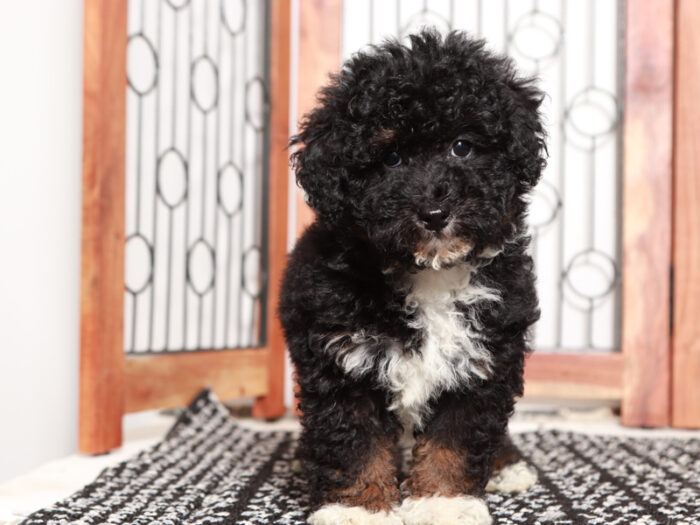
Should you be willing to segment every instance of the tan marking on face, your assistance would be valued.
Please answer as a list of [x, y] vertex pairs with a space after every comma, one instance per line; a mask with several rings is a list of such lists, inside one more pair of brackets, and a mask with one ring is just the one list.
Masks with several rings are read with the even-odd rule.
[[468, 494], [476, 487], [476, 483], [467, 477], [465, 466], [467, 452], [454, 449], [424, 438], [418, 438], [413, 450], [413, 463], [403, 487], [408, 490], [410, 497], [421, 497], [438, 496], [451, 497]]
[[381, 127], [375, 136], [371, 138], [371, 143], [376, 146], [383, 146], [388, 145], [394, 142], [396, 138], [397, 134], [397, 130]]
[[414, 254], [414, 258], [417, 265], [422, 266], [427, 266], [437, 270], [446, 265], [454, 263], [469, 254], [473, 247], [472, 243], [458, 238], [452, 238], [440, 239], [432, 238], [419, 245], [418, 249]]
[[388, 511], [399, 502], [400, 496], [393, 450], [393, 442], [388, 440], [377, 445], [368, 457], [365, 465], [361, 468], [357, 477], [351, 485], [336, 492], [332, 496], [333, 501], [346, 505], [362, 507], [372, 512]]

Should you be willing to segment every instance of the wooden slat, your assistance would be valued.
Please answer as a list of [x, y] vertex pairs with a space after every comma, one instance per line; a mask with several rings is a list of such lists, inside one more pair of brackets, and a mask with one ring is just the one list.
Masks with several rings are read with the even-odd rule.
[[[318, 90], [329, 82], [330, 75], [338, 71], [341, 63], [342, 15], [342, 0], [310, 0], [299, 3], [299, 49], [297, 109], [299, 119], [301, 119], [315, 107]], [[296, 199], [296, 232], [298, 238], [315, 219], [314, 211], [306, 204], [302, 190], [297, 188]], [[299, 387], [294, 379], [294, 391], [296, 396]], [[298, 405], [294, 402], [294, 412], [299, 415]]]
[[257, 399], [252, 411], [256, 417], [269, 418], [279, 417], [285, 413], [284, 393], [285, 343], [281, 326], [277, 314], [277, 307], [281, 280], [286, 261], [287, 250], [288, 192], [289, 163], [287, 147], [289, 133], [290, 17], [290, 0], [273, 0], [272, 5], [270, 56], [270, 140], [269, 163], [270, 182], [269, 189], [269, 226], [268, 295], [266, 316], [269, 377], [266, 396]]
[[671, 194], [672, 180], [674, 0], [629, 0], [627, 4], [627, 29], [624, 138], [623, 197], [623, 310], [622, 343], [624, 361], [622, 422], [631, 426], [663, 426], [669, 424], [670, 396], [670, 292], [669, 275], [671, 260]]
[[674, 273], [673, 383], [672, 388], [672, 426], [700, 429], [700, 228], [700, 33], [700, 3], [696, 0], [679, 0], [677, 7], [675, 138], [675, 164], [674, 247], [673, 251]]
[[527, 358], [525, 369], [525, 397], [532, 398], [593, 399], [619, 400], [622, 394], [622, 379], [623, 359], [620, 353], [602, 354], [585, 353], [580, 354], [540, 353], [536, 352]]
[[[337, 72], [340, 66], [341, 58], [342, 16], [342, 0], [306, 0], [300, 3], [298, 89], [298, 114], [301, 118], [315, 107], [318, 89], [328, 83], [330, 74]], [[298, 189], [297, 196], [296, 232], [298, 236], [314, 221], [314, 213], [304, 201], [303, 192]]]
[[124, 180], [126, 69], [127, 30], [126, 26], [127, 0], [86, 0], [84, 29], [83, 158], [83, 183], [81, 287], [81, 353], [79, 419], [79, 450], [86, 453], [97, 454], [121, 446], [121, 423], [123, 408], [123, 354], [124, 232]]
[[258, 396], [267, 392], [268, 372], [267, 363], [269, 358], [268, 351], [259, 349], [251, 350], [238, 350], [210, 351], [127, 357], [125, 365], [126, 385], [125, 412], [133, 412], [157, 408], [176, 407], [186, 405], [204, 388], [211, 388], [220, 399], [229, 399]]

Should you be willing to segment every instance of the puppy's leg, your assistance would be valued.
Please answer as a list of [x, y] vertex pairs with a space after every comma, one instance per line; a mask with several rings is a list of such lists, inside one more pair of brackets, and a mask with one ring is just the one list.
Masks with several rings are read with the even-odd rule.
[[408, 478], [404, 483], [407, 495], [399, 511], [405, 525], [490, 525], [492, 521], [484, 497], [484, 489], [488, 480], [492, 464], [505, 431], [507, 420], [507, 404], [488, 404], [486, 399], [479, 399], [477, 394], [464, 395], [449, 393], [443, 395], [434, 405], [432, 418], [424, 425], [423, 432], [418, 435], [413, 454], [413, 462]]
[[491, 492], [523, 492], [530, 488], [537, 481], [537, 476], [536, 471], [523, 460], [507, 434], [502, 442], [492, 467], [492, 474], [486, 487], [486, 491]]
[[479, 495], [477, 482], [468, 475], [466, 465], [466, 451], [453, 443], [445, 442], [433, 436], [421, 435], [417, 440], [413, 453], [413, 464], [404, 486], [408, 493], [408, 497], [403, 502], [399, 511], [405, 525], [486, 525], [492, 523], [486, 503]]
[[399, 503], [399, 494], [395, 458], [395, 448], [398, 437], [398, 425], [386, 411], [384, 404], [377, 394], [358, 391], [347, 391], [323, 398], [302, 395], [303, 422], [304, 430], [301, 443], [303, 460], [309, 479], [313, 501], [318, 508], [307, 520], [312, 525], [403, 525], [401, 520], [394, 511]]

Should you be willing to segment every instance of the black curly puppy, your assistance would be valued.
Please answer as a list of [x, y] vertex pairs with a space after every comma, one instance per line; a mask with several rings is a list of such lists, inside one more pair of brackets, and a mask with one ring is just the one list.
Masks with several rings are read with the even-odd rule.
[[[317, 216], [293, 251], [283, 283], [280, 313], [299, 382], [303, 429], [301, 453], [317, 508], [308, 521], [313, 524], [486, 524], [492, 522], [483, 498], [485, 489], [522, 491], [535, 481], [533, 472], [518, 459], [507, 437], [507, 421], [523, 385], [522, 376], [528, 329], [539, 316], [526, 225], [527, 195], [539, 179], [544, 163], [544, 134], [538, 110], [543, 95], [529, 81], [517, 77], [510, 60], [484, 50], [484, 43], [456, 31], [443, 38], [431, 30], [410, 38], [410, 47], [392, 41], [353, 56], [320, 94], [318, 107], [305, 117], [300, 133], [290, 142], [301, 147], [293, 156], [297, 178]], [[412, 466], [400, 488], [397, 479], [397, 441], [405, 429], [415, 436]]]

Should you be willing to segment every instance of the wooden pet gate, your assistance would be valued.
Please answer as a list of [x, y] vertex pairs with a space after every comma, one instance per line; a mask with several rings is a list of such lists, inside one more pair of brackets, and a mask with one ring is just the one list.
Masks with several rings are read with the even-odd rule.
[[[286, 256], [288, 164], [286, 146], [288, 138], [290, 1], [278, 0], [257, 3], [227, 2], [209, 11], [188, 1], [141, 2], [139, 9], [126, 0], [86, 0], [84, 47], [84, 129], [80, 419], [79, 449], [88, 453], [102, 453], [121, 445], [124, 413], [187, 404], [201, 388], [210, 387], [224, 399], [255, 396], [254, 415], [267, 419], [283, 414], [284, 341], [275, 314], [276, 298]], [[258, 206], [257, 237], [246, 246], [232, 246], [224, 236], [232, 228], [231, 239], [245, 219], [245, 208]], [[137, 219], [127, 217], [125, 193], [129, 150], [137, 161], [135, 190]], [[137, 134], [155, 134], [152, 157], [139, 145], [127, 144], [127, 118], [137, 124]], [[145, 338], [124, 307], [135, 310], [150, 298], [151, 323]], [[218, 328], [202, 323], [203, 311], [225, 302], [227, 316]], [[238, 294], [239, 312], [248, 311], [250, 335], [245, 335], [227, 306]], [[145, 260], [145, 270], [136, 268], [135, 276], [125, 275], [125, 248]], [[174, 307], [157, 310], [159, 294], [184, 297], [178, 318]], [[158, 119], [147, 131], [145, 121], [150, 109], [171, 115], [171, 122], [162, 127]], [[160, 226], [143, 227], [143, 206], [152, 201], [148, 214], [160, 219]], [[251, 164], [262, 167], [263, 173], [255, 172], [251, 189], [242, 172]], [[187, 222], [190, 231], [179, 240], [173, 232], [178, 220]], [[228, 147], [239, 133], [251, 138], [247, 146]], [[200, 168], [209, 188], [195, 188], [195, 175]], [[127, 52], [133, 51], [139, 68], [127, 71]], [[159, 315], [167, 317], [163, 330], [152, 328]], [[163, 55], [167, 52], [190, 63], [178, 68], [177, 60]], [[165, 222], [171, 230], [155, 245]], [[179, 106], [186, 108], [179, 117], [179, 129], [174, 120]], [[215, 217], [203, 217], [209, 201]], [[225, 62], [249, 69], [226, 70]], [[250, 284], [244, 266], [255, 270]], [[171, 92], [172, 101], [165, 108], [164, 99]], [[178, 266], [182, 285], [176, 291]], [[198, 233], [194, 220], [202, 213]], [[125, 338], [125, 320], [132, 335]], [[148, 186], [151, 197], [140, 192]], [[135, 98], [127, 109], [127, 96]], [[197, 277], [196, 264], [204, 267]]]
[[[284, 414], [284, 340], [274, 311], [287, 250], [288, 151], [290, 97], [296, 92], [299, 117], [312, 107], [316, 90], [339, 65], [350, 35], [343, 30], [357, 4], [331, 0], [289, 0], [197, 2], [193, 0], [85, 0], [84, 124], [80, 425], [80, 451], [100, 454], [121, 445], [123, 414], [149, 409], [184, 405], [203, 387], [213, 388], [222, 399], [255, 397], [254, 416], [272, 418]], [[623, 423], [632, 426], [700, 427], [700, 328], [695, 320], [700, 312], [699, 172], [694, 145], [699, 138], [700, 42], [693, 27], [700, 18], [700, 7], [692, 0], [630, 0], [620, 3], [624, 65], [618, 85], [619, 122], [609, 128], [619, 140], [619, 246], [611, 291], [619, 304], [615, 351], [599, 352], [595, 345], [564, 351], [558, 340], [535, 351], [526, 366], [526, 395], [531, 397], [603, 399], [620, 401]], [[483, 2], [424, 2], [414, 15], [402, 3], [369, 1], [369, 43], [383, 31], [374, 15], [390, 3], [396, 10], [394, 33], [399, 37], [423, 19], [446, 30], [455, 27], [463, 6], [473, 4], [481, 33]], [[562, 53], [563, 21], [537, 7], [509, 19], [510, 0], [487, 3], [502, 6], [504, 46], [519, 50], [519, 31], [548, 23], [558, 36], [550, 53], [533, 58], [537, 73], [546, 60]], [[290, 86], [290, 44], [298, 30], [298, 86]], [[299, 195], [295, 227], [299, 233], [313, 217]], [[291, 27], [291, 5], [299, 6], [298, 27]], [[573, 4], [560, 0], [560, 13]], [[598, 89], [591, 83], [587, 96]]]

